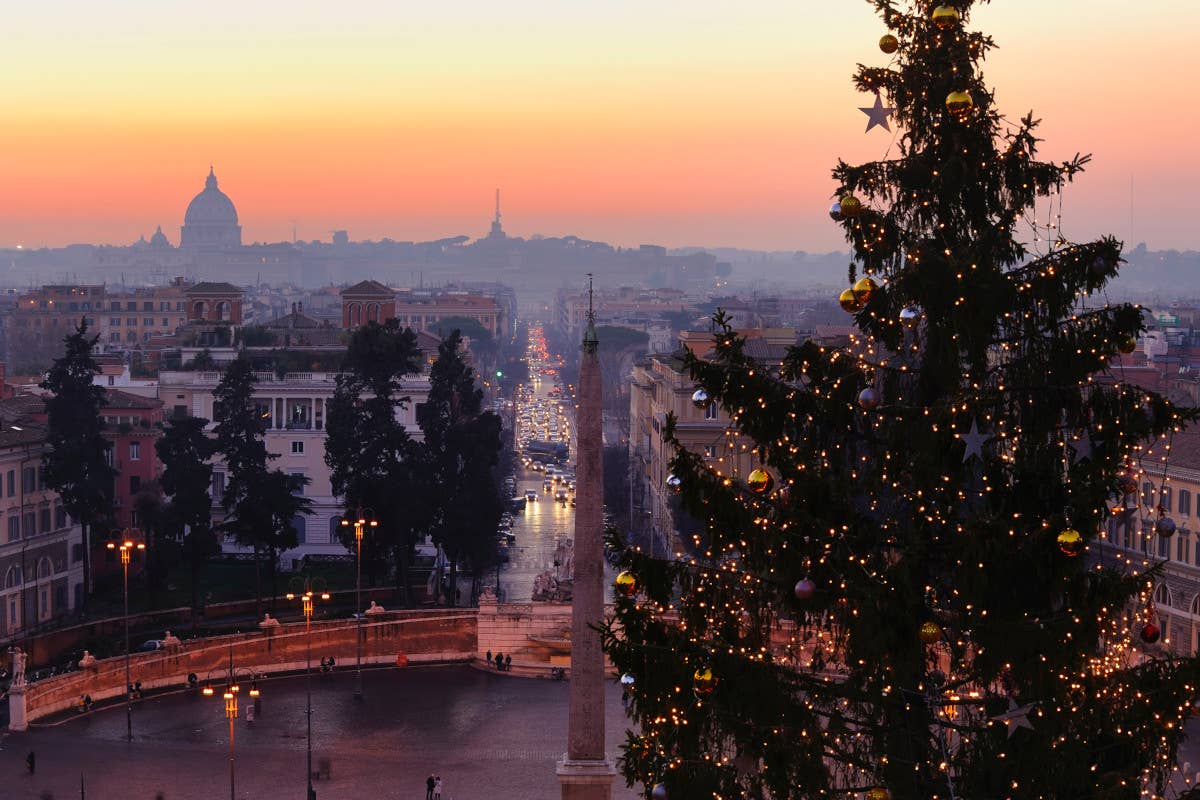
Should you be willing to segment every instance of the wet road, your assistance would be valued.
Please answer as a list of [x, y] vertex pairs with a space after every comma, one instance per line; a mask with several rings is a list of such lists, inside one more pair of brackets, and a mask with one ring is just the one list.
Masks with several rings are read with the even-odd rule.
[[[314, 766], [328, 758], [331, 778], [313, 783], [319, 800], [423, 800], [425, 777], [432, 771], [444, 777], [447, 800], [551, 800], [560, 796], [554, 766], [565, 748], [568, 683], [507, 677], [459, 666], [367, 671], [364, 675], [366, 702], [352, 699], [353, 673], [313, 678]], [[46, 792], [61, 800], [80, 796], [80, 776], [85, 779], [87, 800], [153, 800], [159, 791], [166, 800], [227, 797], [229, 793], [228, 728], [219, 694], [208, 699], [193, 691], [146, 701], [135, 706], [133, 744], [125, 742], [125, 713], [120, 707], [69, 720], [60, 725], [0, 736], [0, 796], [7, 800], [34, 800]], [[305, 792], [305, 680], [297, 677], [261, 682], [263, 713], [252, 723], [243, 714], [235, 723], [237, 800], [302, 800]], [[626, 726], [617, 685], [610, 683], [606, 706], [610, 758], [615, 757]], [[637, 796], [617, 779], [613, 799], [630, 800]], [[23, 760], [31, 749], [37, 753], [37, 773], [29, 777]]]
[[[516, 515], [512, 530], [517, 542], [509, 547], [510, 562], [502, 567], [500, 574], [501, 600], [526, 603], [531, 599], [534, 577], [547, 570], [556, 571], [553, 563], [558, 540], [574, 537], [575, 511], [570, 505], [554, 502], [553, 493], [542, 492], [544, 474], [518, 466], [516, 477], [517, 488], [515, 494], [522, 495], [528, 490], [535, 490], [538, 502], [528, 503], [524, 512]], [[549, 392], [556, 386], [551, 379], [543, 379], [537, 386], [537, 398], [549, 400]], [[570, 446], [571, 461], [565, 467], [573, 473], [576, 442], [572, 439]], [[568, 408], [566, 417], [574, 431], [574, 410]]]

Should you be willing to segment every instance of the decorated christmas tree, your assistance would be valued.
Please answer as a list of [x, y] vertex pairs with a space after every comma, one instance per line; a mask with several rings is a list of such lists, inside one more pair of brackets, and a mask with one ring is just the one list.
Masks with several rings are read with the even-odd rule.
[[716, 402], [732, 421], [728, 437], [751, 448], [758, 467], [746, 475], [678, 446], [669, 419], [666, 436], [676, 447], [668, 487], [677, 493], [685, 547], [669, 561], [628, 550], [615, 589], [617, 614], [605, 630], [605, 647], [621, 676], [633, 725], [622, 755], [623, 774], [656, 800], [865, 797], [869, 800], [1158, 797], [1176, 780], [1175, 752], [1196, 697], [1196, 664], [1165, 649], [1148, 592], [1155, 564], [1116, 558], [1103, 545], [1105, 527], [1124, 514], [1147, 519], [1147, 536], [1170, 536], [1175, 527], [1154, 498], [1139, 506], [1140, 462], [1150, 442], [1163, 442], [1196, 415], [1122, 380], [1118, 354], [1131, 352], [1144, 323], [1141, 308], [1108, 302], [1102, 290], [1121, 265], [1121, 244], [1112, 238], [1072, 245], [1060, 233], [1061, 192], [1089, 160], [1039, 161], [1034, 116], [1008, 120], [996, 108], [979, 68], [993, 41], [968, 27], [973, 1], [871, 0], [888, 31], [879, 42], [884, 66], [859, 66], [854, 84], [880, 100], [866, 110], [873, 126], [897, 127], [885, 160], [835, 166], [833, 218], [853, 248], [848, 285], [839, 301], [857, 327], [848, 347], [797, 345], [780, 365], [757, 363], [731, 328], [721, 325], [712, 355], [685, 358], [699, 407]]

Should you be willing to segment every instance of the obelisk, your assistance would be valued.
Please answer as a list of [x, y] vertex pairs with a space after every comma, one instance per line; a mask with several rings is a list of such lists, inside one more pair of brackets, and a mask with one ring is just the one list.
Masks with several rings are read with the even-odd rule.
[[589, 273], [589, 311], [582, 346], [576, 426], [577, 446], [577, 503], [575, 519], [569, 719], [567, 753], [557, 768], [563, 800], [610, 800], [614, 769], [606, 758], [604, 660], [599, 634], [595, 627], [604, 621], [604, 596], [602, 442], [602, 386], [591, 282]]

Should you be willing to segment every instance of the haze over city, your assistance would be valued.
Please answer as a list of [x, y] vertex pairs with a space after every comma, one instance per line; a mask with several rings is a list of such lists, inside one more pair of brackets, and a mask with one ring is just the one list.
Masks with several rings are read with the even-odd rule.
[[[161, 224], [171, 237], [200, 175], [213, 163], [245, 221], [245, 242], [327, 238], [330, 230], [347, 228], [354, 239], [428, 240], [476, 231], [491, 210], [492, 188], [503, 186], [508, 231], [516, 236], [573, 234], [626, 246], [644, 243], [819, 251], [845, 249], [841, 233], [823, 214], [835, 187], [828, 174], [836, 156], [851, 162], [883, 157], [893, 138], [879, 129], [862, 134], [867, 96], [854, 91], [847, 76], [854, 62], [885, 65], [872, 8], [860, 2], [709, 2], [509, 3], [129, 2], [51, 2], [8, 7], [0, 80], [8, 111], [0, 133], [0, 246], [57, 246], [77, 242], [126, 244]], [[1096, 158], [1065, 198], [1064, 225], [1074, 239], [1108, 232], [1155, 249], [1193, 249], [1200, 161], [1191, 157], [1196, 121], [1187, 81], [1200, 64], [1191, 38], [1200, 21], [1200, 7], [1187, 0], [1134, 4], [1109, 0], [1006, 0], [977, 8], [972, 18], [1000, 44], [985, 66], [1000, 105], [1013, 119], [1031, 108], [1044, 119], [1042, 156], [1057, 161], [1082, 149]]]
[[1200, 754], [1200, 216], [1196, 97], [1198, 0], [505, 0], [238, 0], [46, 0], [7, 4], [0, 63], [0, 629], [0, 798], [307, 800], [889, 800], [1198, 800]]

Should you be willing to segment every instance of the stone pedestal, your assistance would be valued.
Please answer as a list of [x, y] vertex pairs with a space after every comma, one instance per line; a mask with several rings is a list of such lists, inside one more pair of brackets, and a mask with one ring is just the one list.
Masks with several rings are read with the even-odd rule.
[[26, 708], [26, 685], [12, 685], [9, 691], [9, 731], [25, 731], [28, 727]]
[[557, 764], [557, 773], [561, 789], [561, 800], [611, 800], [611, 789], [615, 774], [615, 768], [605, 760], [576, 760], [566, 757]]

